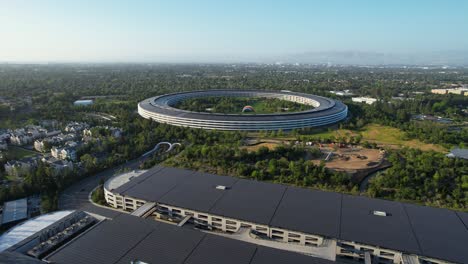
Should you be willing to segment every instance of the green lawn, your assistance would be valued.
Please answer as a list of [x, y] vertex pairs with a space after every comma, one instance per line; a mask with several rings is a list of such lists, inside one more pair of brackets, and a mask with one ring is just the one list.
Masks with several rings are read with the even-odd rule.
[[37, 152], [32, 151], [24, 149], [19, 147], [14, 146], [10, 146], [9, 145], [7, 154], [10, 159], [20, 159], [26, 157], [32, 156], [37, 154]]
[[[294, 112], [308, 110], [314, 107], [293, 102], [274, 98], [264, 98], [254, 97], [250, 98], [244, 97], [207, 97], [205, 98], [194, 98], [182, 101], [174, 107], [189, 111], [204, 112], [210, 112], [230, 114], [264, 114], [284, 112]], [[242, 112], [243, 108], [248, 105], [252, 106], [255, 112]], [[212, 109], [209, 111], [206, 109]]]
[[314, 137], [319, 137], [324, 139], [328, 139], [333, 136], [334, 138], [350, 135], [356, 135], [361, 134], [362, 138], [361, 142], [368, 141], [386, 147], [396, 148], [407, 147], [419, 149], [426, 151], [431, 150], [439, 152], [447, 152], [447, 149], [441, 145], [425, 143], [417, 139], [406, 139], [405, 132], [397, 128], [396, 128], [374, 124], [369, 124], [362, 129], [358, 131], [354, 131], [345, 129], [338, 129], [327, 131], [319, 132], [315, 134], [310, 135]]

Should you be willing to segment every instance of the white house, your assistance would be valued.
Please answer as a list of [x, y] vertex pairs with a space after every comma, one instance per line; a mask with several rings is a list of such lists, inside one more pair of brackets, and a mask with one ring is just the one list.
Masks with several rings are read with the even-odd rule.
[[36, 158], [23, 158], [25, 159], [17, 160], [13, 160], [9, 161], [4, 165], [5, 171], [8, 175], [19, 177], [23, 176], [28, 173], [32, 171], [32, 169], [36, 167], [37, 166], [37, 162]]
[[78, 145], [76, 142], [70, 141], [66, 143], [64, 147], [52, 147], [51, 150], [51, 155], [57, 159], [66, 160], [70, 160], [75, 161], [77, 157], [76, 156], [76, 148]]
[[355, 102], [361, 103], [365, 103], [370, 105], [376, 102], [377, 100], [378, 99], [367, 97], [352, 97], [352, 101]]

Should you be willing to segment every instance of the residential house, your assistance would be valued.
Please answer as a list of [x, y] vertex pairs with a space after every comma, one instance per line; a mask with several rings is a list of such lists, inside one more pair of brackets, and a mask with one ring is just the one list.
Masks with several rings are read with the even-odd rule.
[[78, 145], [79, 144], [73, 141], [70, 141], [64, 144], [66, 145], [62, 147], [52, 147], [51, 151], [51, 155], [56, 158], [58, 159], [65, 160], [70, 160], [75, 161], [77, 157], [76, 156], [76, 149]]
[[58, 159], [54, 157], [46, 157], [42, 158], [42, 162], [43, 162], [47, 165], [53, 169], [54, 174], [57, 174], [66, 170], [73, 170], [73, 162], [68, 160]]
[[83, 122], [84, 123], [76, 122], [71, 122], [65, 127], [65, 131], [68, 132], [79, 133], [85, 129], [90, 127], [89, 126], [88, 124]]
[[0, 150], [8, 150], [8, 143], [7, 145], [6, 141], [0, 141]]
[[352, 101], [354, 102], [370, 104], [370, 105], [376, 102], [377, 100], [378, 99], [367, 97], [352, 97]]
[[6, 161], [8, 162], [4, 165], [5, 171], [8, 175], [16, 176], [17, 177], [21, 177], [32, 171], [37, 165], [37, 158], [35, 157], [28, 157], [30, 158], [25, 158], [18, 160], [14, 160]]

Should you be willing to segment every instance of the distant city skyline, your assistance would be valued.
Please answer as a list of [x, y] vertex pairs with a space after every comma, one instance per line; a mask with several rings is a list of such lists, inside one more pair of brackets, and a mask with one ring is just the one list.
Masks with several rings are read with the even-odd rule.
[[335, 0], [321, 1], [252, 1], [242, 0], [226, 2], [216, 1], [125, 1], [117, 0], [89, 1], [61, 1], [55, 0], [33, 1], [0, 1], [0, 62], [273, 62], [277, 61], [306, 63], [389, 64], [468, 64], [468, 1], [444, 0], [384, 1], [360, 0], [354, 1]]

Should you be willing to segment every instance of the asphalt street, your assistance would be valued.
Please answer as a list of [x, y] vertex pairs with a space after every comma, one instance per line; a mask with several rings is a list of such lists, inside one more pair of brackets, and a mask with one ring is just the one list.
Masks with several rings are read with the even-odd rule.
[[90, 176], [74, 184], [62, 192], [62, 193], [59, 197], [58, 206], [59, 210], [81, 210], [102, 215], [111, 218], [121, 213], [111, 209], [102, 208], [91, 203], [88, 198], [91, 191], [97, 186], [98, 186], [101, 179], [106, 180], [113, 176], [115, 173], [124, 168], [132, 170], [138, 169], [140, 162], [144, 160], [144, 156], [128, 162], [119, 166], [107, 169], [92, 176]]

